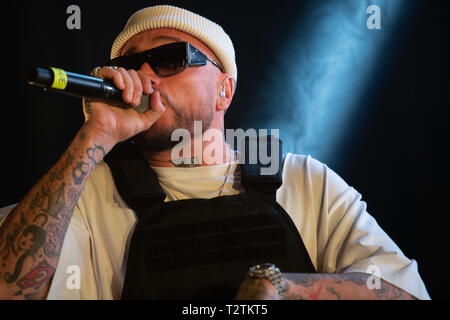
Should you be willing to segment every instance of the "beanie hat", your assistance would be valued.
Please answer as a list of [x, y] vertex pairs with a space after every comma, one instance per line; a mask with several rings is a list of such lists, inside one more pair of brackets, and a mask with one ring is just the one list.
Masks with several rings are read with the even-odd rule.
[[142, 9], [134, 13], [129, 19], [123, 31], [116, 37], [111, 50], [111, 59], [118, 57], [125, 43], [133, 36], [143, 31], [160, 28], [173, 28], [188, 34], [202, 41], [217, 57], [225, 72], [230, 74], [237, 82], [237, 69], [233, 44], [230, 38], [219, 25], [199, 15], [184, 9], [167, 5], [159, 5]]

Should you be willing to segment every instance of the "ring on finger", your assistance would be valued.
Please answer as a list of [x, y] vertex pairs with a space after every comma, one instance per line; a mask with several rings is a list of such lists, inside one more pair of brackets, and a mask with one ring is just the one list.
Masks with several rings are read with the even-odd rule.
[[110, 69], [116, 70], [119, 68], [116, 66], [109, 66]]
[[98, 71], [102, 68], [98, 66], [96, 67], [90, 71], [90, 75], [94, 77], [98, 77]]

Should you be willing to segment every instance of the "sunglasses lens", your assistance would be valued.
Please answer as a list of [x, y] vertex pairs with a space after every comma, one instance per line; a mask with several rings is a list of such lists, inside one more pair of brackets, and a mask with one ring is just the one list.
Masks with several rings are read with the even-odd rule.
[[183, 63], [179, 61], [162, 61], [158, 62], [153, 62], [150, 64], [155, 72], [158, 76], [165, 77], [173, 75], [180, 73], [185, 70], [185, 67]]
[[186, 66], [186, 45], [183, 43], [177, 43], [173, 44], [170, 44], [166, 46], [163, 46], [154, 51], [149, 58], [149, 63], [152, 68], [159, 76], [164, 77], [174, 75], [181, 72], [185, 70]]
[[185, 70], [187, 66], [187, 45], [183, 41], [178, 43], [173, 43], [155, 48], [151, 50], [135, 54], [127, 55], [110, 60], [109, 65], [114, 66], [122, 67], [128, 70], [129, 69], [139, 70], [146, 61], [158, 76], [165, 77], [177, 74]]
[[137, 55], [139, 54], [134, 55], [128, 55], [119, 57], [114, 59], [110, 61], [109, 65], [112, 66], [122, 67], [127, 70], [131, 69], [138, 70], [140, 69], [142, 65], [145, 61], [144, 57]]

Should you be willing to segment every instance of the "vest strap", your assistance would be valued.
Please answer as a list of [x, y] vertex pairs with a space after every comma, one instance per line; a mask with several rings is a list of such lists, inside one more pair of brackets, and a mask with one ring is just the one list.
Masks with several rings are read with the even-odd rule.
[[163, 203], [166, 195], [160, 186], [156, 175], [135, 145], [130, 142], [125, 142], [116, 145], [107, 155], [104, 160], [110, 168], [119, 193], [127, 204], [135, 211], [140, 219], [143, 214], [149, 206], [156, 203]]
[[274, 136], [261, 136], [259, 137], [246, 137], [244, 149], [245, 153], [241, 155], [244, 163], [242, 167], [242, 184], [246, 191], [252, 193], [263, 194], [275, 199], [277, 190], [282, 184], [282, 168], [283, 164], [282, 151], [282, 141]]

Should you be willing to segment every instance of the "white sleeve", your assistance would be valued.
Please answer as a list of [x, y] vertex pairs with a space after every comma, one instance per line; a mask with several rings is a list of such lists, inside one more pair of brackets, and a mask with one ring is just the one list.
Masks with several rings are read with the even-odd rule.
[[96, 285], [96, 278], [93, 269], [91, 242], [91, 237], [77, 205], [74, 210], [69, 226], [64, 239], [58, 264], [54, 275], [52, 281], [47, 298], [49, 300], [94, 300], [98, 299], [98, 295]]
[[0, 226], [1, 226], [7, 215], [16, 207], [17, 203], [15, 204], [10, 205], [0, 208]]
[[431, 299], [419, 274], [416, 261], [407, 258], [393, 241], [380, 227], [375, 220], [366, 210], [367, 206], [358, 192], [324, 164], [310, 157], [287, 154], [283, 176], [287, 181], [283, 183], [283, 188], [293, 188], [297, 190], [295, 197], [290, 192], [292, 200], [283, 195], [287, 191], [282, 189], [281, 194], [277, 194], [282, 202], [282, 206], [287, 210], [296, 224], [319, 273], [348, 273], [352, 272], [371, 273], [371, 269], [379, 270], [382, 279], [402, 289], [419, 299]]

